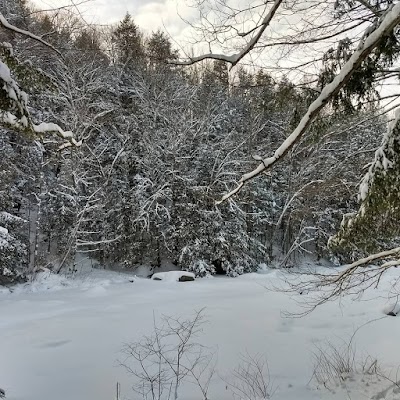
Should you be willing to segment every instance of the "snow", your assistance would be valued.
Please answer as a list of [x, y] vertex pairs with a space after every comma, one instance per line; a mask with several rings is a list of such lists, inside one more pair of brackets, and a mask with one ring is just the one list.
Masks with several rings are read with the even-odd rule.
[[[113, 284], [128, 283], [133, 283], [137, 277], [126, 274], [115, 272], [110, 272], [102, 270], [94, 270], [91, 272], [84, 272], [75, 277], [68, 277], [61, 275], [54, 274], [50, 270], [44, 269], [37, 274], [35, 280], [32, 282], [17, 285], [12, 288], [13, 295], [28, 293], [56, 292], [62, 290], [69, 289], [73, 289], [85, 291], [96, 291], [100, 288], [104, 288]], [[0, 285], [0, 294], [3, 294], [11, 292], [8, 288], [2, 288]]]
[[0, 79], [8, 83], [12, 83], [11, 73], [7, 65], [2, 62], [0, 62]]
[[[345, 398], [360, 400], [384, 393], [382, 399], [396, 399], [398, 388], [386, 379], [373, 375], [354, 374], [330, 390], [308, 383], [313, 373], [312, 351], [326, 340], [342, 343], [353, 335], [358, 354], [376, 359], [383, 370], [395, 372], [400, 363], [400, 348], [397, 343], [400, 332], [399, 318], [383, 316], [384, 297], [397, 276], [395, 268], [382, 278], [382, 288], [370, 292], [367, 301], [353, 301], [343, 298], [340, 303], [327, 303], [304, 318], [284, 318], [282, 312], [287, 310], [295, 312], [300, 310], [295, 300], [306, 299], [305, 295], [292, 299], [286, 293], [268, 291], [265, 286], [278, 286], [283, 282], [281, 272], [262, 266], [263, 274], [248, 274], [235, 279], [224, 277], [197, 280], [188, 284], [167, 284], [126, 274], [96, 270], [75, 278], [59, 277], [44, 271], [36, 282], [15, 287], [12, 293], [5, 289], [0, 294], [0, 387], [5, 390], [8, 400], [107, 400], [115, 398], [116, 382], [120, 383], [123, 400], [136, 398], [131, 390], [132, 377], [118, 364], [123, 344], [138, 340], [144, 335], [152, 333], [153, 319], [165, 315], [187, 317], [204, 307], [207, 323], [197, 340], [217, 353], [217, 374], [210, 387], [210, 399], [231, 400], [232, 396], [221, 377], [230, 380], [232, 371], [244, 353], [266, 355], [275, 393], [273, 398], [284, 400], [337, 400]], [[181, 398], [187, 400], [202, 399], [194, 386], [184, 387]]]

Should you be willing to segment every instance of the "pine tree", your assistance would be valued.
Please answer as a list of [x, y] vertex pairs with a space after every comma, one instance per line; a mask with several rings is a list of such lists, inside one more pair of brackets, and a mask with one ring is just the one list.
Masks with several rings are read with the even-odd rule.
[[391, 122], [388, 130], [384, 137], [381, 145], [375, 153], [375, 158], [368, 171], [362, 180], [359, 193], [360, 207], [356, 213], [345, 215], [340, 230], [330, 241], [330, 248], [345, 260], [354, 260], [365, 254], [385, 250], [398, 245], [400, 234], [400, 198], [399, 194], [400, 180], [400, 112], [397, 111], [395, 120]]
[[116, 54], [116, 62], [127, 67], [140, 65], [144, 60], [145, 51], [143, 45], [143, 36], [138, 27], [134, 22], [130, 14], [128, 12], [112, 33], [112, 38]]
[[170, 40], [165, 33], [160, 30], [156, 31], [158, 32], [154, 32], [148, 40], [146, 46], [146, 53], [149, 60], [150, 66], [154, 68], [161, 65], [165, 65], [169, 62], [177, 60], [178, 56], [178, 52], [172, 49], [172, 45]]

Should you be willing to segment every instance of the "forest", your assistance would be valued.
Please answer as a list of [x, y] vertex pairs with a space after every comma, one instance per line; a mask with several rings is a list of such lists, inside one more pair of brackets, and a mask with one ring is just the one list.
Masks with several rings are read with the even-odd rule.
[[[133, 270], [141, 265], [151, 266], [153, 272], [163, 265], [172, 265], [200, 276], [219, 274], [235, 276], [256, 270], [261, 263], [289, 268], [307, 257], [315, 261], [324, 259], [336, 264], [356, 261], [369, 254], [398, 247], [397, 141], [387, 135], [393, 107], [391, 102], [382, 103], [379, 85], [383, 79], [395, 79], [399, 46], [397, 33], [392, 30], [357, 68], [345, 87], [332, 95], [327, 106], [316, 115], [306, 132], [288, 150], [280, 163], [246, 184], [240, 192], [219, 204], [218, 200], [238, 184], [241, 176], [259, 164], [260, 154], [269, 153], [279, 147], [299, 125], [310, 104], [318, 100], [325, 87], [349, 59], [355, 40], [341, 39], [323, 54], [314, 80], [291, 80], [289, 74], [274, 74], [260, 66], [238, 63], [232, 71], [229, 58], [208, 56], [181, 63], [182, 56], [167, 33], [160, 30], [145, 35], [129, 13], [117, 24], [106, 26], [87, 25], [78, 15], [62, 9], [41, 13], [25, 0], [2, 0], [1, 61], [1, 79], [6, 83], [8, 74], [17, 82], [15, 91], [7, 82], [2, 89], [0, 204], [0, 285], [24, 280], [42, 270], [75, 272], [84, 257], [98, 267]], [[338, 21], [346, 13], [355, 12], [363, 22], [367, 17], [350, 1], [340, 1], [335, 7]], [[378, 163], [394, 172], [374, 181], [375, 196], [365, 194], [372, 181], [368, 176]], [[356, 213], [367, 197], [367, 218], [356, 218], [352, 228], [340, 222]], [[377, 1], [376, 10], [382, 10], [391, 2]], [[377, 18], [378, 12], [369, 12], [370, 22]]]
[[[85, 15], [84, 6], [95, 13], [105, 6], [110, 17], [124, 0], [46, 0], [47, 9], [38, 9], [39, 0], [0, 0], [0, 398], [10, 400], [266, 400], [398, 400], [400, 392], [399, 368], [400, 262], [400, 64], [400, 2], [395, 0], [176, 0], [176, 15], [158, 28], [155, 16], [145, 28], [138, 23], [145, 7], [167, 14], [174, 0], [125, 1], [127, 12], [115, 22], [91, 23]], [[176, 26], [171, 35], [171, 19]]]

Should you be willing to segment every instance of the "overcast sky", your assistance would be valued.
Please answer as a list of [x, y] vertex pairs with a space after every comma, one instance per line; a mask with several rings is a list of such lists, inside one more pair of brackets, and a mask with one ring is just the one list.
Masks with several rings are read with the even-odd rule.
[[[79, 6], [80, 11], [82, 12], [87, 22], [99, 24], [103, 24], [114, 23], [120, 21], [128, 11], [132, 15], [135, 21], [143, 31], [150, 33], [160, 28], [164, 30], [163, 25], [172, 36], [177, 39], [185, 37], [184, 30], [188, 28], [185, 23], [179, 18], [178, 12], [187, 19], [194, 15], [194, 10], [186, 6], [184, 0], [91, 0]], [[71, 0], [31, 0], [40, 8], [45, 9], [58, 7], [66, 4], [70, 4]], [[74, 0], [76, 4], [83, 0]]]
[[[150, 34], [158, 29], [165, 31], [172, 37], [175, 42], [172, 46], [188, 54], [201, 54], [207, 52], [208, 48], [204, 45], [193, 40], [193, 31], [187, 23], [182, 20], [182, 18], [189, 21], [195, 22], [199, 16], [197, 8], [189, 7], [191, 0], [31, 0], [39, 9], [50, 9], [55, 8], [73, 3], [77, 4], [82, 3], [78, 6], [80, 11], [87, 22], [91, 24], [105, 24], [116, 23], [122, 20], [127, 12], [131, 14], [135, 22], [144, 33]], [[229, 0], [229, 4], [237, 6], [242, 5], [249, 5], [252, 0]], [[216, 43], [213, 43], [212, 51], [217, 52], [224, 52], [228, 54], [232, 52], [231, 48], [226, 49], [218, 48]], [[263, 59], [259, 59], [255, 52], [253, 52], [256, 58], [250, 60], [259, 64], [264, 64]], [[282, 22], [274, 26], [275, 31], [278, 31], [285, 26]], [[246, 26], [244, 25], [239, 28], [243, 31], [253, 26]], [[269, 54], [269, 64], [273, 61], [272, 54]], [[276, 59], [280, 59], [280, 54], [278, 54]]]

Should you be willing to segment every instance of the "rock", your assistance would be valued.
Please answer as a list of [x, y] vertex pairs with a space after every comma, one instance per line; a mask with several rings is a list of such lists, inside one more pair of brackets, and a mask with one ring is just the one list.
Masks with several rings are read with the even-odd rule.
[[153, 274], [153, 275], [151, 279], [153, 280], [169, 282], [183, 282], [194, 281], [195, 277], [194, 273], [189, 272], [185, 271], [170, 271], [168, 272], [161, 272]]
[[0, 388], [0, 398], [3, 398], [1, 399], [5, 398], [5, 391], [4, 390]]
[[183, 275], [179, 277], [179, 282], [182, 282], [193, 281], [196, 279], [192, 276], [187, 275]]
[[385, 314], [389, 316], [395, 317], [400, 314], [400, 303], [393, 303], [385, 306], [383, 310], [384, 314]]

